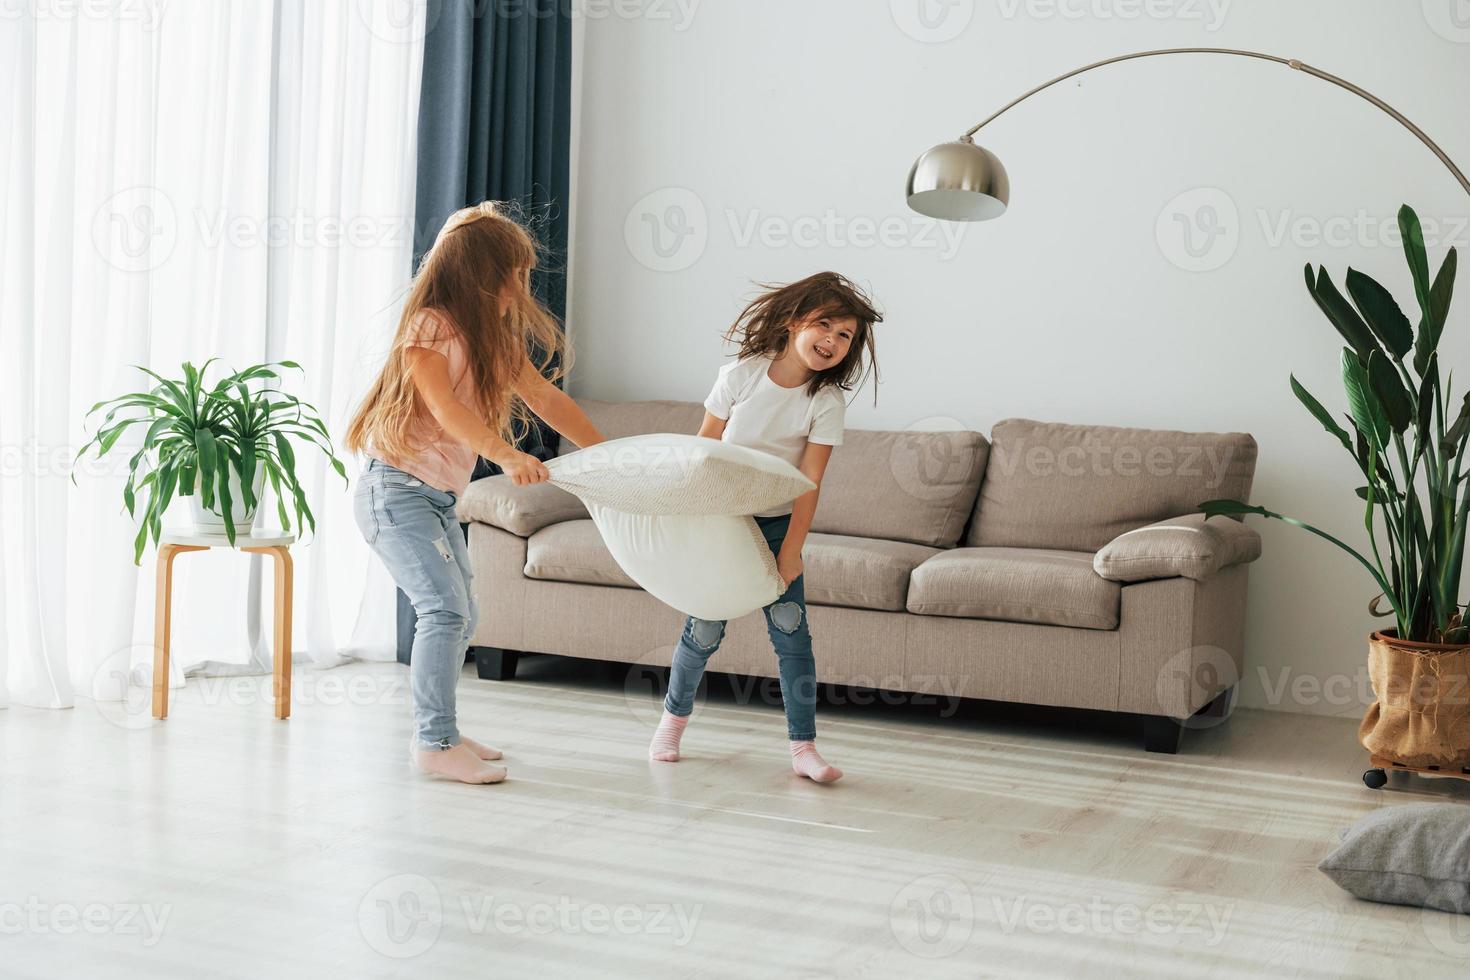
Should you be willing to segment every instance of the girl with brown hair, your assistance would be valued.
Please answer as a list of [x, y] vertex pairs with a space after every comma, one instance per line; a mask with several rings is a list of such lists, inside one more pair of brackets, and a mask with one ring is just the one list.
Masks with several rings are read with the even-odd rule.
[[[736, 361], [723, 367], [707, 400], [699, 435], [762, 450], [795, 465], [818, 486], [785, 507], [755, 517], [776, 561], [786, 591], [763, 610], [776, 656], [793, 768], [797, 774], [824, 783], [841, 778], [841, 771], [824, 760], [815, 748], [816, 672], [806, 612], [801, 552], [815, 512], [822, 478], [834, 447], [842, 443], [847, 393], [860, 385], [869, 368], [876, 374], [874, 327], [883, 318], [862, 291], [838, 273], [824, 272], [784, 286], [768, 286], [740, 315], [725, 338], [740, 342]], [[678, 762], [680, 741], [707, 663], [723, 639], [725, 624], [690, 617], [674, 653], [665, 710], [648, 751], [653, 761]]]

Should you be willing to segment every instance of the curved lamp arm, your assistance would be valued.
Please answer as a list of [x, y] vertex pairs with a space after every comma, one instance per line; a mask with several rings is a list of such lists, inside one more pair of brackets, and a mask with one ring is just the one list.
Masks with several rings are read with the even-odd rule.
[[1123, 61], [1163, 55], [1200, 53], [1230, 55], [1270, 61], [1301, 71], [1332, 83], [1366, 100], [1393, 118], [1417, 137], [1447, 167], [1466, 193], [1470, 195], [1470, 181], [1448, 156], [1429, 136], [1397, 110], [1378, 97], [1344, 79], [1295, 59], [1289, 59], [1261, 52], [1224, 48], [1188, 47], [1143, 51], [1113, 57], [1074, 69], [1026, 92], [968, 130], [961, 138], [961, 142], [970, 142], [974, 133], [1016, 105], [1050, 86], [1096, 68]]

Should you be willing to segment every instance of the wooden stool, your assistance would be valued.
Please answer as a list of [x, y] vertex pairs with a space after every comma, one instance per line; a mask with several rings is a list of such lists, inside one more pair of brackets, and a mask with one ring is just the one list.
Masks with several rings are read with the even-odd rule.
[[[233, 547], [244, 552], [271, 554], [274, 558], [273, 692], [276, 718], [285, 720], [290, 715], [293, 566], [288, 547], [296, 540], [295, 532], [257, 531], [251, 534], [237, 534]], [[172, 573], [174, 559], [178, 554], [218, 547], [232, 547], [226, 535], [180, 530], [164, 530], [158, 549], [154, 649], [152, 714], [155, 719], [166, 719], [168, 708]]]

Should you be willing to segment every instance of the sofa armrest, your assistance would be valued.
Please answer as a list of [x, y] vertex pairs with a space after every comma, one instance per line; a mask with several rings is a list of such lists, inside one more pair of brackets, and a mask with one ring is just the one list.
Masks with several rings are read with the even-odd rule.
[[1098, 576], [1117, 582], [1135, 582], [1153, 579], [1180, 577], [1202, 580], [1229, 566], [1255, 561], [1261, 554], [1260, 536], [1241, 522], [1222, 516], [1206, 519], [1202, 513], [1195, 513], [1155, 523], [1120, 534], [1095, 554], [1093, 565]]
[[492, 525], [525, 538], [549, 525], [566, 521], [589, 518], [589, 513], [581, 500], [574, 495], [547, 482], [517, 487], [509, 476], [503, 474], [472, 481], [457, 505], [458, 518], [465, 523], [478, 522]]

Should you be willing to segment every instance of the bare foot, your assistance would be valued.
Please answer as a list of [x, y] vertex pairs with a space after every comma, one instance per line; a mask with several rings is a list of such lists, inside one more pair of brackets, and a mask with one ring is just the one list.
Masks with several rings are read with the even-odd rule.
[[443, 750], [425, 750], [414, 748], [413, 761], [421, 771], [470, 784], [485, 784], [502, 782], [508, 773], [504, 767], [492, 765], [481, 759], [464, 743]]
[[466, 736], [461, 735], [460, 744], [467, 746], [479, 759], [490, 761], [502, 759], [504, 755], [502, 751], [479, 742]]

